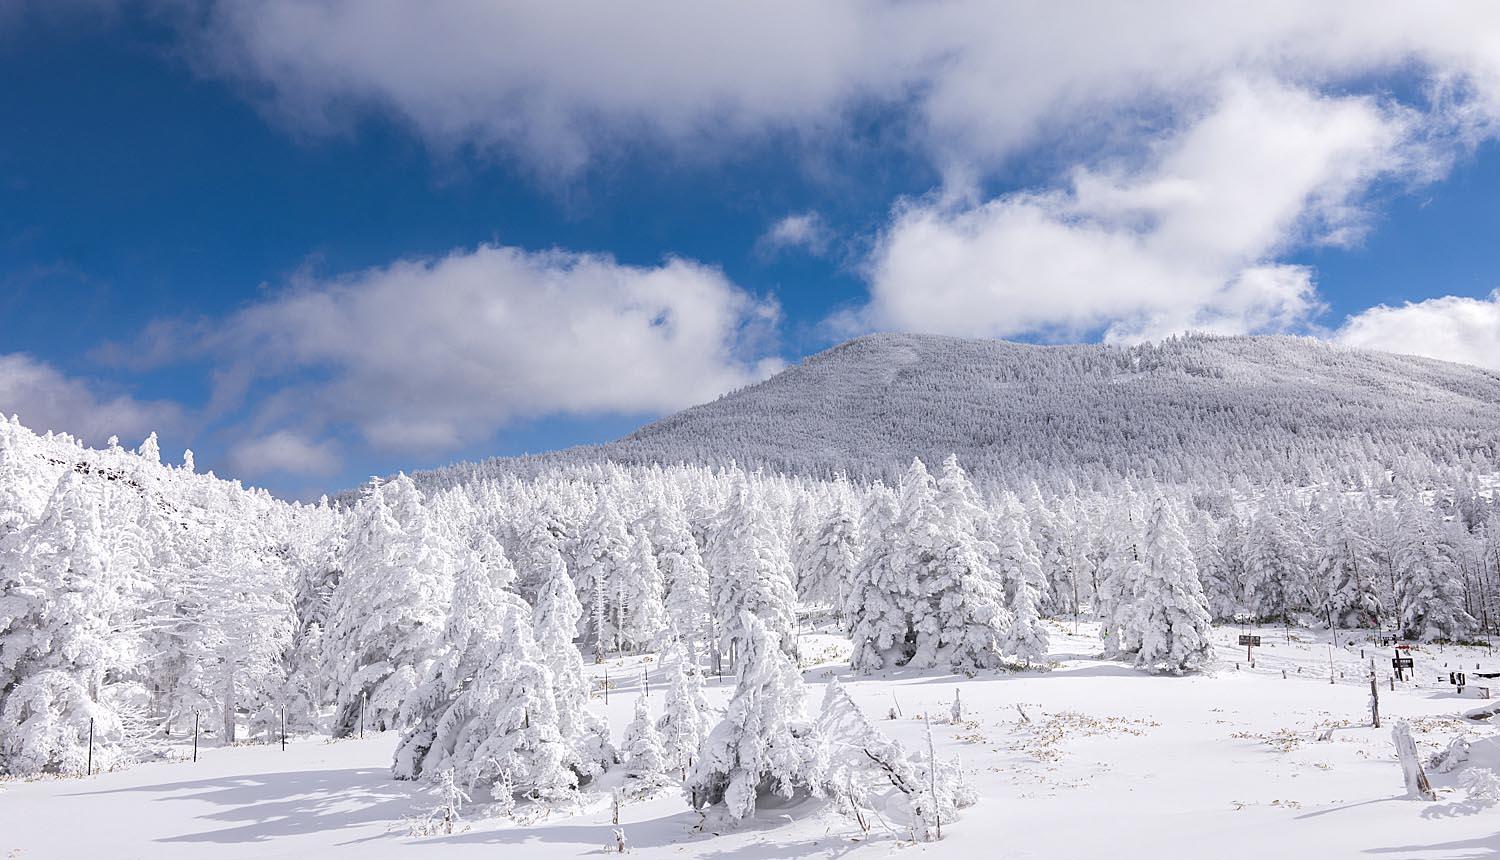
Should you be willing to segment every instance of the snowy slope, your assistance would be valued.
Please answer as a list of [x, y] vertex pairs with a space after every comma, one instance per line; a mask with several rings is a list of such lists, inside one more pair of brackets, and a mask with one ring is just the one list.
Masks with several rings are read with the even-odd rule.
[[[1436, 677], [1446, 664], [1494, 663], [1484, 648], [1417, 651], [1417, 681], [1382, 695], [1385, 728], [1369, 729], [1359, 645], [1333, 650], [1337, 684], [1328, 683], [1329, 645], [1303, 630], [1286, 644], [1279, 629], [1267, 629], [1255, 670], [1235, 669], [1237, 629], [1218, 629], [1220, 669], [1210, 676], [1154, 677], [1087, 656], [1098, 646], [1095, 630], [1085, 623], [1076, 637], [1057, 628], [1051, 673], [983, 673], [974, 679], [937, 675], [853, 676], [835, 662], [805, 671], [811, 708], [829, 677], [838, 677], [877, 727], [911, 747], [923, 742], [922, 711], [932, 712], [939, 755], [960, 757], [982, 800], [945, 828], [942, 842], [911, 845], [878, 826], [868, 836], [816, 800], [762, 811], [738, 828], [708, 833], [676, 792], [625, 805], [621, 823], [636, 858], [711, 856], [728, 858], [917, 856], [1102, 857], [1334, 858], [1351, 857], [1447, 858], [1489, 856], [1497, 846], [1493, 807], [1456, 785], [1462, 772], [1428, 772], [1440, 796], [1436, 803], [1406, 800], [1389, 735], [1392, 720], [1409, 718], [1424, 756], [1458, 735], [1474, 740], [1473, 764], [1500, 766], [1495, 728], [1460, 718], [1475, 701], [1456, 698]], [[570, 857], [600, 855], [613, 840], [606, 793], [596, 786], [577, 807], [525, 825], [473, 815], [455, 835], [412, 837], [402, 821], [436, 802], [418, 786], [389, 778], [393, 734], [348, 741], [299, 740], [283, 753], [276, 744], [204, 749], [201, 761], [154, 764], [88, 778], [0, 782], [0, 856], [23, 858], [185, 858], [356, 857], [367, 858]], [[596, 677], [607, 667], [613, 688], [607, 710], [618, 735], [643, 687], [643, 657], [590, 668]], [[954, 725], [946, 717], [955, 689], [961, 689], [969, 718]], [[710, 684], [710, 697], [721, 702], [730, 688]], [[893, 702], [902, 708], [901, 720], [884, 719]]]
[[1253, 479], [1304, 481], [1310, 471], [1406, 458], [1446, 465], [1466, 457], [1494, 460], [1500, 440], [1500, 374], [1458, 364], [1333, 346], [1313, 339], [1281, 337], [1194, 337], [1126, 348], [1102, 345], [1039, 346], [922, 335], [882, 334], [863, 337], [825, 351], [759, 384], [652, 423], [618, 442], [548, 455], [450, 467], [425, 476], [428, 483], [446, 484], [487, 473], [530, 470], [563, 460], [724, 463], [802, 473], [892, 477], [915, 455], [933, 463], [952, 452], [976, 475], [1021, 479], [1062, 473], [1077, 480], [1096, 474], [1152, 474], [1168, 480], [1246, 475]]

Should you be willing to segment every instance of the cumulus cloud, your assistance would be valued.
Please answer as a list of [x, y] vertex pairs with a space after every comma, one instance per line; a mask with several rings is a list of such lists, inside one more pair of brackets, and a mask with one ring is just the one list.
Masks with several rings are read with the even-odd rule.
[[1500, 7], [1483, 1], [1418, 4], [1356, 0], [1320, 3], [1281, 0], [1229, 6], [1178, 0], [1123, 4], [1101, 0], [1061, 5], [966, 0], [914, 3], [886, 0], [712, 4], [683, 2], [499, 4], [476, 0], [416, 5], [396, 0], [247, 0], [212, 4], [188, 28], [206, 71], [246, 81], [272, 112], [301, 129], [339, 128], [352, 115], [378, 110], [400, 117], [436, 147], [497, 146], [550, 170], [572, 171], [625, 139], [663, 143], [691, 152], [788, 129], [802, 139], [837, 140], [861, 107], [874, 106], [907, 119], [913, 137], [954, 173], [991, 166], [1028, 146], [1077, 139], [1080, 125], [1102, 128], [1190, 104], [1235, 75], [1274, 75], [1310, 87], [1337, 86], [1400, 69], [1423, 69], [1433, 82], [1465, 82], [1491, 119], [1500, 105]]
[[126, 394], [106, 394], [97, 386], [71, 377], [49, 364], [22, 353], [0, 354], [0, 414], [17, 414], [26, 425], [38, 431], [65, 432], [98, 446], [113, 434], [128, 440], [142, 439], [152, 431], [173, 432], [182, 429], [185, 423], [183, 410], [174, 403], [138, 400]]
[[242, 468], [320, 470], [332, 468], [336, 453], [321, 442], [325, 435], [351, 431], [370, 447], [403, 452], [440, 453], [486, 438], [513, 421], [554, 414], [663, 413], [711, 398], [779, 370], [781, 361], [765, 357], [779, 310], [733, 285], [718, 270], [676, 258], [649, 268], [624, 265], [607, 256], [483, 246], [434, 259], [410, 260], [327, 280], [305, 278], [279, 294], [214, 323], [154, 327], [142, 354], [206, 356], [218, 364], [215, 410], [228, 415], [249, 400], [248, 434], [253, 438], [234, 454]]
[[228, 456], [229, 464], [236, 474], [248, 477], [259, 477], [275, 473], [299, 475], [325, 475], [333, 473], [339, 468], [340, 460], [332, 443], [328, 441], [316, 442], [289, 430], [278, 430], [265, 436], [244, 441], [232, 447]]
[[1102, 331], [1112, 340], [1153, 337], [1189, 329], [1237, 333], [1295, 329], [1321, 310], [1309, 269], [1275, 261], [1279, 252], [1310, 243], [1345, 243], [1359, 236], [1366, 220], [1359, 198], [1370, 182], [1391, 175], [1426, 175], [1439, 158], [1416, 133], [1417, 119], [1411, 110], [1358, 96], [1327, 97], [1271, 81], [1232, 81], [1181, 131], [1158, 142], [1143, 161], [1076, 169], [1062, 189], [1013, 193], [976, 203], [964, 197], [943, 196], [904, 202], [870, 257], [871, 302], [853, 324], [978, 336], [1076, 337]]
[[826, 252], [833, 236], [820, 214], [814, 211], [788, 214], [776, 221], [757, 241], [757, 251], [764, 256], [773, 256], [787, 250], [800, 249], [814, 255], [820, 255]]
[[1348, 345], [1424, 356], [1500, 370], [1500, 289], [1485, 298], [1475, 298], [1448, 296], [1417, 302], [1409, 302], [1399, 307], [1377, 306], [1350, 317], [1335, 335], [1337, 340]]

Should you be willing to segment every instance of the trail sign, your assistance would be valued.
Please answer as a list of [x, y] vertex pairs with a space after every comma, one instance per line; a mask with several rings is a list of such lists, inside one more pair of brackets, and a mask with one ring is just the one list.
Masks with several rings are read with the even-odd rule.
[[1402, 658], [1398, 657], [1392, 659], [1393, 668], [1397, 670], [1410, 669], [1414, 668], [1414, 662], [1412, 658]]
[[1254, 646], [1259, 647], [1261, 644], [1261, 637], [1257, 635], [1241, 634], [1238, 638], [1238, 644], [1248, 646]]

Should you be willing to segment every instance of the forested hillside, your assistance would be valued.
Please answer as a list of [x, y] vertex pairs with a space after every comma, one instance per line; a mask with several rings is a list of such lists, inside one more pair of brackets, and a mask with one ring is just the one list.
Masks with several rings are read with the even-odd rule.
[[1177, 483], [1245, 481], [1255, 484], [1344, 480], [1359, 470], [1427, 473], [1460, 465], [1485, 469], [1500, 455], [1500, 374], [1463, 365], [1340, 347], [1308, 338], [1194, 336], [1135, 346], [1083, 345], [1043, 346], [922, 335], [878, 334], [857, 339], [818, 354], [766, 381], [653, 423], [617, 442], [536, 457], [463, 464], [416, 477], [425, 487], [473, 477], [542, 468], [559, 460], [723, 464], [815, 475], [894, 479], [914, 456], [934, 463], [953, 453], [981, 480], [1082, 483], [1131, 474]]

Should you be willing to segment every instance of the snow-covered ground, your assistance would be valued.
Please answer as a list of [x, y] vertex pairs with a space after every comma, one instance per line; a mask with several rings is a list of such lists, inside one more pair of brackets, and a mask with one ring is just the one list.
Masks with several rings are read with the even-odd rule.
[[[984, 674], [973, 679], [930, 675], [855, 676], [836, 661], [847, 645], [831, 637], [804, 637], [804, 656], [828, 659], [805, 673], [814, 710], [826, 679], [837, 676], [878, 727], [912, 747], [925, 740], [922, 713], [931, 713], [940, 756], [959, 755], [982, 800], [945, 828], [943, 841], [913, 845], [878, 824], [868, 836], [819, 801], [761, 808], [754, 820], [734, 830], [707, 833], [676, 791], [626, 805], [621, 822], [632, 853], [642, 857], [711, 857], [738, 860], [787, 857], [884, 856], [898, 852], [964, 857], [1467, 858], [1500, 854], [1500, 816], [1457, 785], [1459, 773], [1430, 772], [1438, 802], [1407, 801], [1389, 733], [1395, 719], [1409, 719], [1424, 757], [1460, 734], [1475, 740], [1472, 764], [1500, 768], [1499, 730], [1460, 716], [1483, 702], [1457, 697], [1445, 678], [1448, 670], [1500, 669], [1484, 647], [1418, 650], [1416, 682], [1387, 686], [1391, 651], [1353, 645], [1332, 650], [1322, 634], [1267, 628], [1252, 671], [1234, 642], [1240, 628], [1218, 628], [1220, 667], [1211, 676], [1150, 677], [1121, 664], [1097, 660], [1094, 629], [1056, 626], [1050, 672]], [[388, 777], [393, 735], [346, 741], [298, 738], [287, 746], [204, 747], [198, 762], [155, 763], [90, 778], [0, 782], [0, 858], [32, 858], [505, 857], [580, 856], [614, 850], [606, 779], [579, 806], [524, 825], [471, 814], [456, 834], [413, 837], [405, 820], [430, 810], [437, 801], [421, 788]], [[650, 661], [633, 657], [589, 670], [610, 675], [609, 718], [617, 736], [628, 720]], [[1373, 656], [1379, 671], [1384, 729], [1368, 728], [1368, 667]], [[955, 691], [959, 689], [969, 718], [955, 725], [947, 719]], [[731, 689], [728, 681], [710, 683], [710, 695], [721, 701]]]

